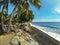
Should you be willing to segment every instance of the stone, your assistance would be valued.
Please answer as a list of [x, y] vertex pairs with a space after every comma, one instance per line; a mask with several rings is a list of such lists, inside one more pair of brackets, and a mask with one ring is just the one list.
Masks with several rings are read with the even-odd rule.
[[19, 45], [19, 37], [17, 36], [15, 36], [10, 42], [11, 45]]
[[16, 33], [17, 36], [21, 36], [23, 32], [21, 30], [17, 30], [19, 31]]
[[39, 45], [38, 42], [37, 42], [32, 38], [31, 37], [28, 33], [22, 30], [19, 30], [19, 32], [17, 32], [15, 36], [10, 42], [11, 44], [16, 45]]

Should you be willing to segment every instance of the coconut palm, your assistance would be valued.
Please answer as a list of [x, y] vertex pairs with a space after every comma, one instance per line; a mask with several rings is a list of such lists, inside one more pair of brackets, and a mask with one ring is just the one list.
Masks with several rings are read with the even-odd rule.
[[[1, 13], [1, 25], [3, 30], [6, 30], [4, 29], [4, 23], [3, 23], [3, 14], [4, 14], [4, 12], [8, 10], [8, 0], [0, 0], [0, 8], [3, 10], [1, 11], [2, 13]], [[1, 8], [2, 7], [2, 8]]]
[[15, 17], [20, 23], [25, 22], [31, 22], [33, 20], [34, 16], [33, 12], [30, 10], [28, 10], [28, 14], [30, 14], [26, 16], [26, 11], [22, 12], [24, 13], [18, 13], [20, 12], [19, 9], [16, 13], [16, 16]]
[[29, 3], [31, 3], [31, 4], [39, 9], [41, 7], [40, 2], [42, 0], [28, 0], [30, 1], [26, 3], [25, 6], [26, 8], [27, 6], [26, 11], [26, 15], [30, 15], [28, 13], [29, 6]]
[[[28, 14], [29, 1], [31, 3], [39, 9], [40, 8], [40, 4], [39, 3], [40, 3], [40, 0], [10, 0], [11, 4], [13, 4], [15, 6], [11, 14], [11, 18], [10, 18], [10, 25], [15, 11], [16, 11], [17, 8], [23, 7], [22, 8], [24, 7], [26, 9], [26, 12]], [[24, 11], [24, 9], [22, 11]], [[24, 6], [22, 7], [22, 6]]]
[[[27, 13], [25, 14], [26, 17], [29, 15], [29, 2], [31, 3], [39, 9], [42, 6], [39, 4], [40, 3], [40, 0], [29, 0], [29, 2], [26, 0], [26, 2], [22, 6], [24, 6], [22, 8], [20, 7], [18, 8], [18, 11], [17, 11], [18, 14], [17, 15], [20, 15], [21, 13], [23, 15], [21, 11], [23, 11], [23, 13]], [[25, 9], [25, 12], [24, 12], [24, 9]], [[22, 9], [23, 9], [23, 10]], [[31, 11], [30, 12], [31, 12]]]
[[21, 0], [10, 0], [10, 3], [14, 5], [15, 6], [11, 14], [10, 19], [10, 26], [8, 27], [11, 27], [12, 23], [11, 23], [15, 12], [17, 8], [21, 6], [21, 2], [22, 3], [24, 2]]
[[41, 6], [40, 4], [41, 0], [29, 0], [30, 2], [31, 3], [39, 9]]
[[15, 10], [19, 10], [20, 13], [23, 13], [26, 9], [26, 15], [28, 15], [29, 3], [30, 2], [31, 3], [39, 9], [40, 7], [40, 3], [39, 5], [40, 1], [41, 0], [10, 0], [10, 3], [14, 5], [14, 8], [11, 14], [10, 21], [10, 26], [8, 27], [11, 27], [12, 23], [11, 23], [15, 12], [17, 11]]

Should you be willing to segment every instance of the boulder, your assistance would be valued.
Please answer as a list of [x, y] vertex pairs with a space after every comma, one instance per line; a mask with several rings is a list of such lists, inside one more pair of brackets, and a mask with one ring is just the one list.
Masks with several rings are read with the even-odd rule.
[[30, 32], [30, 24], [28, 23], [24, 23], [20, 24], [20, 29], [22, 29], [27, 32]]
[[33, 38], [32, 39], [30, 35], [22, 30], [20, 30], [20, 31], [16, 33], [16, 35], [10, 42], [11, 45], [39, 45], [38, 42], [36, 42]]
[[15, 36], [10, 42], [11, 45], [20, 45], [19, 38], [18, 36]]

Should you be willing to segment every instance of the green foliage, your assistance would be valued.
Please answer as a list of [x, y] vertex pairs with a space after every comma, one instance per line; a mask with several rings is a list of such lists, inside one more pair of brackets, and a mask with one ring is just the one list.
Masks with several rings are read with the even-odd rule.
[[0, 24], [1, 22], [1, 15], [2, 13], [0, 11]]
[[[5, 22], [8, 17], [7, 18], [8, 14], [6, 13], [7, 12], [3, 13], [3, 19], [2, 20]], [[0, 17], [2, 16], [2, 12], [0, 12]], [[1, 21], [1, 18], [0, 19]]]
[[32, 22], [33, 18], [34, 20], [34, 15], [31, 10], [28, 10], [29, 14], [27, 15], [26, 16], [26, 11], [18, 16], [17, 19], [17, 21], [22, 22]]
[[42, 6], [40, 4], [41, 0], [29, 0], [30, 2], [31, 3], [37, 7], [38, 9]]
[[[31, 10], [29, 10], [29, 6], [31, 5], [29, 3], [33, 4], [35, 6], [39, 9], [41, 7], [40, 2], [41, 0], [2, 0], [0, 1], [0, 6], [4, 7], [4, 8], [2, 8], [3, 11], [2, 11], [4, 13], [4, 12], [6, 9], [7, 13], [8, 13], [8, 4], [10, 2], [10, 4], [13, 4], [15, 7], [14, 8], [16, 9], [13, 9], [12, 13], [10, 14], [10, 19], [11, 21], [10, 22], [13, 20], [11, 17], [13, 17], [14, 18], [13, 16], [11, 16], [11, 15], [16, 15], [17, 14], [18, 15], [18, 18], [16, 16], [15, 19], [17, 22], [28, 22], [28, 21], [31, 22], [33, 19], [34, 18], [34, 15]], [[8, 14], [2, 14], [3, 15], [3, 21], [5, 21], [7, 19], [7, 16]], [[15, 13], [17, 13], [15, 14]], [[15, 7], [16, 7], [16, 8]], [[11, 19], [12, 19], [12, 20]]]
[[0, 8], [3, 7], [4, 7], [4, 9], [8, 10], [8, 0], [0, 0]]
[[3, 14], [3, 21], [5, 22], [6, 21], [8, 17], [7, 18], [8, 14], [4, 13], [6, 14]]

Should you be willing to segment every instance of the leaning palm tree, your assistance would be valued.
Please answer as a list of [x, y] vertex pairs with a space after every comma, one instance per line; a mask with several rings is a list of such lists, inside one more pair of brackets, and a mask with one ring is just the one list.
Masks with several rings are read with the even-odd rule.
[[11, 27], [12, 23], [11, 23], [15, 12], [17, 8], [21, 6], [23, 4], [20, 4], [24, 2], [21, 0], [9, 0], [11, 1], [9, 2], [15, 6], [11, 14], [10, 19], [9, 27]]
[[27, 13], [29, 13], [28, 11], [29, 9], [29, 4], [30, 6], [29, 2], [30, 3], [34, 6], [39, 9], [41, 7], [40, 2], [42, 0], [28, 0], [30, 1], [27, 0], [27, 3], [24, 4], [24, 8], [26, 9], [26, 15], [30, 15]]
[[17, 12], [19, 11], [15, 12], [18, 14], [16, 14], [17, 16], [16, 17], [20, 23], [31, 22], [32, 22], [32, 21], [34, 17], [34, 15], [31, 10], [28, 10], [28, 14], [30, 15], [26, 15], [26, 11], [24, 11], [24, 13], [20, 14], [22, 13], [18, 13], [21, 11]]
[[14, 5], [15, 6], [11, 14], [10, 21], [10, 26], [8, 27], [11, 27], [12, 23], [11, 24], [15, 11], [19, 9], [19, 8], [23, 8], [21, 9], [20, 10], [21, 14], [22, 13], [26, 10], [26, 15], [28, 15], [29, 3], [30, 2], [31, 3], [39, 9], [40, 7], [40, 3], [39, 5], [40, 1], [41, 0], [10, 0], [10, 3]]
[[[8, 0], [0, 0], [0, 7], [3, 10], [1, 11], [2, 13], [1, 13], [1, 25], [3, 30], [5, 31], [5, 29], [4, 30], [3, 15], [6, 10], [8, 14]], [[1, 7], [2, 7], [2, 8]]]

